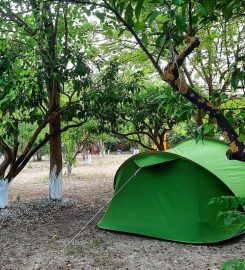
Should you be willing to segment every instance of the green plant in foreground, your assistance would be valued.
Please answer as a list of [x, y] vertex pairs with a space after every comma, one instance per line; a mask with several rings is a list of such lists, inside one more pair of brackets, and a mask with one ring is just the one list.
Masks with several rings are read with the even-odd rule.
[[224, 225], [227, 226], [231, 226], [235, 224], [240, 224], [241, 228], [241, 232], [245, 230], [245, 214], [243, 210], [241, 209], [244, 208], [245, 210], [245, 198], [230, 196], [221, 196], [223, 197], [214, 198], [210, 201], [209, 205], [214, 204], [219, 205], [221, 209], [221, 210], [218, 214], [218, 219], [222, 219], [224, 221]]
[[245, 270], [245, 261], [242, 259], [234, 259], [230, 260], [226, 262], [222, 265], [221, 270]]
[[94, 246], [98, 247], [99, 246], [103, 243], [103, 239], [101, 238], [96, 238], [96, 240], [95, 238], [93, 242]]
[[[211, 199], [209, 205], [213, 204], [220, 205], [220, 206], [222, 210], [218, 214], [218, 219], [222, 219], [224, 221], [224, 225], [228, 227], [237, 224], [241, 226], [240, 232], [241, 230], [241, 232], [245, 231], [245, 214], [243, 210], [242, 212], [242, 208], [245, 209], [245, 198], [236, 197], [232, 196], [221, 196], [223, 197], [215, 198]], [[245, 270], [245, 260], [241, 259], [231, 259], [233, 260], [229, 260], [222, 265], [220, 269], [223, 270]]]

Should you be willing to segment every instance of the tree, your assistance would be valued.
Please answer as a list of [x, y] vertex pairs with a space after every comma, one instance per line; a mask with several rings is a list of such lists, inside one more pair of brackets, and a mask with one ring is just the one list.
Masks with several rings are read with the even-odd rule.
[[[52, 6], [46, 1], [43, 6], [34, 1], [30, 1], [21, 4], [17, 1], [0, 1], [2, 18], [0, 22], [2, 36], [0, 50], [1, 56], [0, 61], [0, 116], [3, 120], [1, 124], [0, 147], [5, 158], [0, 165], [0, 180], [3, 184], [6, 197], [8, 185], [24, 167], [37, 150], [50, 141], [51, 168], [50, 172], [50, 199], [61, 199], [61, 187], [62, 183], [61, 174], [62, 160], [61, 155], [60, 134], [73, 127], [80, 126], [87, 120], [84, 95], [90, 83], [90, 69], [84, 55], [77, 46], [84, 44], [83, 42], [74, 42], [79, 31], [74, 31], [74, 25], [71, 19], [72, 13], [76, 8], [70, 10], [59, 5]], [[35, 129], [26, 140], [26, 144], [23, 149], [19, 149], [19, 124], [30, 123], [34, 125]], [[49, 125], [49, 132], [40, 138], [47, 125]], [[7, 203], [6, 198], [0, 208], [5, 207]], [[85, 32], [90, 28], [86, 24]], [[18, 10], [14, 7], [17, 2]], [[61, 117], [64, 121], [61, 126]], [[16, 106], [12, 106], [14, 100]], [[63, 33], [60, 29], [65, 29]]]
[[[160, 76], [162, 80], [169, 84], [172, 88], [194, 104], [199, 108], [210, 114], [230, 143], [230, 147], [226, 154], [229, 159], [235, 159], [245, 161], [245, 146], [234, 129], [224, 115], [222, 111], [203, 95], [194, 87], [188, 85], [184, 79], [182, 69], [186, 60], [200, 44], [200, 40], [197, 36], [200, 32], [201, 28], [208, 28], [213, 25], [225, 22], [229, 22], [237, 18], [241, 20], [244, 11], [242, 2], [238, 0], [228, 1], [211, 1], [207, 0], [193, 1], [189, 0], [177, 1], [158, 0], [156, 1], [144, 1], [140, 0], [136, 1], [112, 0], [91, 1], [75, 0], [60, 0], [60, 2], [67, 2], [79, 4], [88, 5], [97, 12], [103, 9], [107, 11], [107, 14], [103, 13], [101, 20], [103, 24], [113, 22], [116, 29], [120, 29], [121, 33], [126, 30], [129, 31], [148, 58]], [[231, 75], [236, 82], [240, 79], [244, 80], [244, 72], [239, 68]], [[163, 60], [169, 62], [164, 69], [162, 68]], [[155, 41], [155, 45], [151, 51], [150, 42]], [[117, 20], [117, 22], [110, 17], [112, 13]]]
[[[62, 140], [62, 150], [63, 156], [67, 169], [68, 174], [71, 174], [72, 168], [76, 163], [76, 159], [77, 155], [83, 153], [88, 152], [88, 154], [91, 154], [91, 149], [93, 145], [96, 145], [99, 149], [101, 155], [104, 156], [106, 150], [107, 144], [111, 142], [111, 138], [112, 136], [108, 133], [104, 133], [105, 129], [102, 129], [99, 122], [95, 118], [90, 116], [90, 117], [87, 121], [82, 127], [76, 128], [71, 129], [63, 135]], [[113, 142], [116, 140], [112, 140]]]
[[166, 133], [170, 131], [174, 126], [180, 122], [191, 118], [193, 114], [193, 107], [190, 103], [186, 105], [182, 97], [172, 92], [168, 86], [163, 93], [162, 88], [167, 86], [161, 85], [157, 85], [152, 82], [145, 82], [141, 73], [134, 73], [130, 75], [126, 73], [120, 68], [120, 64], [114, 61], [108, 66], [91, 93], [91, 109], [95, 108], [94, 112], [103, 127], [110, 128], [111, 132], [119, 138], [124, 138], [135, 144], [140, 144], [143, 148], [152, 149], [155, 147], [159, 150], [164, 150], [164, 140]]

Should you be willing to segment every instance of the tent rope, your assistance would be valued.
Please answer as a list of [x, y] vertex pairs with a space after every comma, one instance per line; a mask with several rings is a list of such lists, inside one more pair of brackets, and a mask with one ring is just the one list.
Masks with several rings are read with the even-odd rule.
[[59, 256], [63, 253], [66, 249], [81, 233], [95, 218], [99, 215], [108, 204], [112, 201], [114, 197], [118, 195], [123, 189], [131, 180], [132, 178], [136, 176], [136, 174], [142, 169], [140, 168], [125, 182], [113, 196], [106, 202], [92, 218], [85, 224], [73, 238], [69, 241], [68, 242], [57, 255], [50, 260], [42, 270], [44, 270], [48, 269], [48, 265], [49, 267], [58, 257]]

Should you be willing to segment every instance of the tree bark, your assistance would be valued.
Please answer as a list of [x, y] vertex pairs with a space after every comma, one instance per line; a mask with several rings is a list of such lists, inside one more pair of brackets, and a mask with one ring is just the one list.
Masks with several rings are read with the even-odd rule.
[[[50, 134], [57, 133], [58, 134], [50, 139], [50, 165], [49, 188], [49, 196], [51, 200], [62, 200], [62, 155], [61, 136], [60, 132], [61, 128], [61, 119], [60, 115], [56, 116], [49, 124]], [[47, 84], [48, 93], [49, 99], [49, 107], [50, 111], [54, 111], [58, 110], [60, 105], [59, 102], [59, 91], [58, 81], [55, 81], [51, 84]]]
[[[50, 166], [49, 187], [49, 196], [51, 200], [61, 200], [62, 198], [62, 159], [61, 138], [61, 134], [59, 133], [58, 135], [50, 139]], [[50, 126], [50, 131], [51, 133], [60, 130], [60, 116], [59, 116], [52, 121], [49, 126]]]

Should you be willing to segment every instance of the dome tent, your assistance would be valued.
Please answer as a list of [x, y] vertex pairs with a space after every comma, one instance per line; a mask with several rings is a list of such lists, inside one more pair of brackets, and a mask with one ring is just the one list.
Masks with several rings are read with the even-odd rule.
[[208, 205], [211, 198], [222, 196], [233, 196], [245, 197], [245, 164], [239, 161], [227, 159], [225, 154], [227, 149], [227, 145], [218, 141], [206, 139], [197, 143], [194, 138], [183, 142], [166, 152], [157, 152], [152, 154], [147, 152], [136, 155], [124, 162], [117, 172], [115, 178], [115, 194], [102, 220], [98, 223], [98, 227], [105, 229], [137, 234], [175, 241], [190, 243], [212, 243], [222, 241], [237, 236], [240, 232], [240, 225], [225, 227], [222, 220], [217, 219], [217, 215], [221, 208], [217, 205]]

